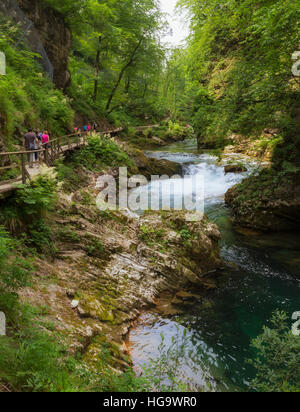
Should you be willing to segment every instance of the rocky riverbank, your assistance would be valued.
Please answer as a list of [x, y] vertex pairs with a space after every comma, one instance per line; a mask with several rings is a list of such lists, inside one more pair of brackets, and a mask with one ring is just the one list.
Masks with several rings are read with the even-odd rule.
[[272, 169], [266, 169], [257, 176], [253, 176], [245, 180], [240, 184], [230, 189], [226, 194], [225, 198], [227, 205], [233, 209], [235, 223], [240, 226], [263, 231], [290, 231], [299, 230], [300, 226], [300, 185], [299, 174], [283, 174], [277, 173]]
[[[68, 195], [61, 192], [56, 212], [51, 218], [51, 224], [55, 238], [55, 245], [57, 252], [53, 260], [37, 259], [34, 286], [23, 290], [21, 294], [23, 300], [32, 304], [48, 308], [48, 319], [53, 325], [54, 330], [60, 333], [73, 354], [80, 352], [89, 366], [95, 366], [104, 342], [109, 346], [113, 360], [112, 367], [119, 371], [128, 367], [128, 359], [126, 349], [123, 345], [123, 340], [132, 323], [139, 315], [140, 311], [155, 305], [157, 298], [166, 291], [175, 293], [192, 287], [201, 294], [215, 286], [214, 278], [216, 269], [221, 266], [218, 243], [220, 236], [218, 228], [205, 217], [196, 223], [186, 221], [184, 212], [149, 212], [140, 218], [127, 212], [102, 212], [97, 209], [95, 202], [97, 194], [95, 187], [95, 177], [91, 176], [90, 186]], [[173, 163], [171, 169], [179, 166]], [[164, 167], [163, 174], [168, 171]], [[140, 157], [145, 160], [141, 152]]]
[[[299, 171], [292, 163], [286, 162], [277, 168], [273, 167], [271, 162], [276, 146], [280, 140], [277, 134], [278, 130], [266, 130], [262, 136], [257, 140], [247, 139], [237, 136], [233, 136], [232, 145], [225, 147], [224, 154], [229, 155], [232, 153], [241, 153], [254, 159], [258, 159], [263, 162], [264, 169], [258, 175], [252, 176], [246, 179], [240, 184], [233, 187], [226, 193], [225, 200], [227, 205], [232, 208], [234, 222], [239, 226], [266, 232], [294, 231], [299, 230], [300, 224], [300, 188]], [[235, 165], [231, 164], [225, 167], [225, 172], [243, 171], [243, 164]]]
[[192, 127], [188, 125], [180, 123], [174, 123], [169, 119], [162, 122], [161, 124], [153, 126], [136, 128], [129, 128], [128, 132], [123, 136], [126, 142], [130, 142], [131, 144], [144, 150], [149, 149], [162, 147], [172, 143], [183, 141], [186, 139], [190, 139], [195, 137], [194, 131]]
[[240, 135], [233, 135], [228, 139], [228, 143], [224, 150], [224, 154], [236, 153], [240, 153], [248, 156], [252, 158], [257, 159], [264, 162], [270, 162], [273, 156], [276, 146], [281, 140], [278, 129], [267, 129], [258, 137], [248, 137]]

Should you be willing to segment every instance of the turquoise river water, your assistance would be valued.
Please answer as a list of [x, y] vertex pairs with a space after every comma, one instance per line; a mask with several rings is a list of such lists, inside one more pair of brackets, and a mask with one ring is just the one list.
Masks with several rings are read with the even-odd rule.
[[[232, 269], [228, 269], [220, 276], [218, 289], [209, 295], [210, 304], [204, 306], [201, 302], [185, 309], [184, 313], [169, 319], [149, 312], [142, 315], [137, 326], [130, 334], [133, 361], [137, 371], [142, 366], [148, 364], [150, 359], [158, 357], [162, 334], [164, 335], [166, 347], [171, 346], [173, 336], [184, 349], [181, 354], [180, 361], [176, 363], [177, 376], [194, 391], [247, 391], [254, 372], [248, 361], [253, 355], [250, 345], [252, 339], [261, 333], [263, 325], [267, 324], [273, 311], [280, 309], [286, 311], [292, 319], [292, 314], [300, 309], [300, 236], [296, 234], [261, 234], [235, 230], [231, 221], [231, 213], [224, 203], [224, 195], [229, 188], [243, 179], [247, 174], [224, 174], [224, 165], [229, 159], [224, 159], [220, 162], [218, 158], [208, 154], [197, 152], [195, 142], [188, 141], [169, 146], [159, 151], [151, 152], [148, 156], [171, 160], [182, 163], [186, 174], [199, 174], [204, 176], [205, 190], [205, 212], [219, 227], [222, 233], [221, 252], [223, 260], [233, 264]], [[241, 160], [248, 165], [248, 173], [255, 173], [258, 165], [252, 161], [239, 155], [231, 155], [232, 159]]]

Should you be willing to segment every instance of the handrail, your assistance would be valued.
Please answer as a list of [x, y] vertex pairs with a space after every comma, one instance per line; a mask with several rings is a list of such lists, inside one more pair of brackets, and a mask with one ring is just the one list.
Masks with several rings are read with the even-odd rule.
[[39, 152], [43, 152], [46, 150], [44, 149], [37, 149], [35, 150], [29, 151], [25, 151], [9, 152], [0, 152], [0, 156], [19, 155], [26, 154], [30, 154]]
[[[14, 152], [0, 152], [0, 156], [19, 155], [24, 154], [28, 154], [40, 152], [42, 152], [46, 149], [37, 149], [35, 150], [16, 151]], [[75, 137], [81, 137], [82, 139], [82, 135], [88, 136], [86, 135], [90, 132], [85, 132], [81, 131], [81, 132], [74, 133], [67, 135], [62, 136], [52, 139], [47, 143], [46, 144], [50, 144], [60, 140], [64, 138]], [[124, 130], [125, 129], [121, 127], [120, 128], [104, 131], [99, 132], [102, 133], [107, 134], [116, 133]], [[44, 145], [46, 145], [45, 144], [41, 144]]]
[[[38, 163], [42, 160], [39, 156], [39, 161], [26, 162], [26, 156], [38, 153], [43, 153], [43, 160], [49, 167], [53, 164], [55, 160], [59, 158], [61, 154], [70, 150], [81, 146], [86, 144], [86, 140], [90, 131], [76, 131], [78, 132], [63, 136], [62, 136], [49, 140], [49, 142], [40, 145], [44, 147], [38, 149], [32, 150], [23, 150], [11, 152], [0, 152], [0, 159], [7, 156], [10, 163], [11, 164], [5, 165], [0, 170], [11, 169], [17, 166], [21, 166], [22, 178], [22, 182], [25, 183], [28, 177], [30, 180], [30, 175], [26, 169], [26, 163]], [[111, 134], [120, 132], [124, 130], [122, 127], [116, 129], [104, 131], [100, 131], [100, 133], [105, 134]], [[21, 162], [22, 163], [18, 164], [14, 161], [10, 160], [9, 156], [16, 156], [21, 157]], [[11, 179], [11, 182], [15, 181], [15, 179]]]

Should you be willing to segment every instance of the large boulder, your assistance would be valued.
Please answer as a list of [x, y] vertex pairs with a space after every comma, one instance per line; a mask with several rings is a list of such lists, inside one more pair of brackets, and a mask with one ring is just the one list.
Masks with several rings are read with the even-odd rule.
[[240, 173], [247, 172], [247, 168], [245, 166], [241, 165], [235, 165], [231, 164], [233, 165], [228, 165], [224, 167], [224, 170], [226, 174], [231, 173]]
[[141, 150], [137, 149], [131, 155], [133, 156], [134, 162], [140, 173], [147, 177], [149, 179], [153, 175], [160, 175], [158, 176], [166, 175], [170, 177], [177, 175], [182, 175], [182, 166], [181, 164], [164, 159], [160, 159], [148, 158]]
[[253, 176], [243, 181], [242, 184], [236, 185], [227, 192], [225, 198], [226, 204], [233, 209], [235, 223], [241, 226], [264, 231], [291, 231], [300, 229], [300, 182], [298, 176], [281, 177], [269, 171], [264, 171], [258, 176]]

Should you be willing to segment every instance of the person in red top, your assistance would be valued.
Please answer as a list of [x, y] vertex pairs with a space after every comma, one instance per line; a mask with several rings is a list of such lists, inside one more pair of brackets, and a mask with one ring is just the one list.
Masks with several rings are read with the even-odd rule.
[[89, 122], [88, 126], [87, 130], [88, 128], [88, 133], [91, 134], [92, 128], [91, 124]]
[[48, 131], [44, 131], [42, 135], [42, 144], [45, 149], [48, 149], [49, 145], [50, 138], [49, 137]]
[[44, 144], [49, 143], [50, 137], [49, 139], [49, 135], [48, 133], [46, 129], [42, 135], [42, 143]]

